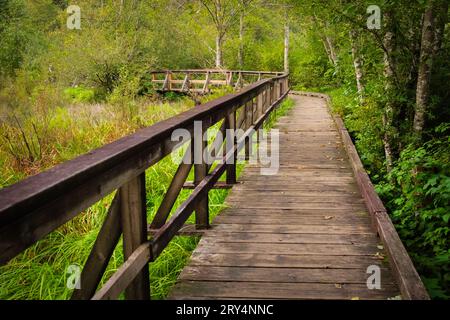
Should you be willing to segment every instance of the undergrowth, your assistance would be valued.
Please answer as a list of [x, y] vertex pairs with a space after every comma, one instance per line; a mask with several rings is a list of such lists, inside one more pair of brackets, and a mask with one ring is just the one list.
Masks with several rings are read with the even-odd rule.
[[435, 299], [450, 299], [450, 248], [449, 244], [450, 228], [450, 123], [444, 123], [433, 129], [429, 136], [434, 137], [425, 142], [422, 146], [418, 146], [413, 142], [404, 145], [398, 160], [394, 164], [392, 171], [388, 173], [385, 168], [382, 138], [383, 131], [380, 122], [382, 115], [381, 108], [375, 99], [367, 98], [364, 104], [360, 105], [354, 92], [344, 87], [327, 91], [333, 99], [333, 111], [341, 115], [354, 140], [359, 154], [380, 196], [388, 210], [395, 227], [426, 287], [431, 297]]

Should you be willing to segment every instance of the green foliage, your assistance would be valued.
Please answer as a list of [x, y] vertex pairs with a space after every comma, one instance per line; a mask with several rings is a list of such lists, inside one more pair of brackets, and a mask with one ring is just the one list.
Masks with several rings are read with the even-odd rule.
[[64, 94], [74, 102], [80, 102], [78, 103], [84, 102], [88, 103], [90, 102], [94, 102], [95, 98], [95, 92], [93, 89], [89, 89], [82, 87], [76, 87], [72, 88], [68, 88], [64, 90]]
[[377, 189], [392, 213], [391, 216], [401, 237], [413, 258], [433, 297], [449, 299], [450, 295], [450, 244], [448, 240], [450, 236], [450, 140], [449, 136], [450, 130], [450, 123], [439, 126], [436, 131], [445, 135], [444, 137], [434, 139], [417, 148], [413, 145], [408, 146], [402, 153], [397, 164], [388, 176], [387, 181], [379, 184]]

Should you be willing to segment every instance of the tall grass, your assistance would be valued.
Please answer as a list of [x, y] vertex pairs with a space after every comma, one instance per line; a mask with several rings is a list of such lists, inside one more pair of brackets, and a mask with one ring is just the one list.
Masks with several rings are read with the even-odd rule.
[[[134, 106], [131, 112], [116, 109], [112, 106], [104, 105], [78, 105], [46, 111], [46, 115], [37, 113], [19, 119], [20, 127], [14, 122], [3, 122], [0, 129], [3, 141], [0, 150], [0, 163], [4, 164], [0, 170], [2, 187], [95, 148], [132, 132], [140, 127], [147, 126], [192, 107], [192, 102], [184, 100], [176, 102], [147, 105], [143, 102]], [[67, 268], [71, 265], [83, 266], [93, 246], [113, 197], [113, 193], [92, 206], [84, 212], [25, 251], [0, 269], [0, 299], [69, 299], [72, 292], [66, 285], [68, 278]], [[158, 259], [150, 264], [151, 295], [153, 299], [164, 299], [199, 241], [198, 237], [184, 237], [178, 236], [173, 239]], [[152, 220], [175, 172], [177, 166], [168, 156], [146, 171], [147, 205], [148, 221]], [[209, 194], [210, 215], [212, 220], [224, 207], [224, 201], [229, 190], [212, 190]], [[119, 241], [102, 280], [102, 285], [123, 263], [122, 245]], [[178, 207], [190, 194], [192, 190], [183, 190], [173, 208]], [[281, 116], [294, 104], [289, 100], [278, 109], [277, 117]], [[40, 153], [30, 154], [25, 142], [26, 139], [31, 150], [40, 150]], [[277, 119], [271, 118], [267, 126], [272, 125]], [[191, 216], [187, 222], [193, 223], [195, 217]], [[241, 163], [238, 167], [238, 175], [243, 167]], [[193, 179], [191, 171], [189, 181]], [[33, 142], [36, 148], [30, 147]], [[3, 144], [9, 140], [11, 144]]]

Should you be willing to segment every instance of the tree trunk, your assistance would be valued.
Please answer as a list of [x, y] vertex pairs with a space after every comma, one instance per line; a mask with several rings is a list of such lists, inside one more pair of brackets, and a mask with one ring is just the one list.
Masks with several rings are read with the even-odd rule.
[[392, 171], [394, 154], [393, 146], [396, 133], [396, 129], [394, 125], [394, 120], [396, 116], [395, 104], [392, 100], [394, 95], [395, 85], [395, 68], [394, 53], [396, 49], [396, 41], [395, 34], [393, 29], [394, 25], [392, 9], [385, 11], [384, 17], [386, 32], [384, 36], [383, 43], [385, 49], [384, 56], [385, 91], [387, 95], [387, 100], [383, 116], [384, 135], [383, 139], [386, 161], [386, 168], [388, 172]]
[[285, 28], [284, 45], [284, 71], [285, 73], [289, 73], [289, 50], [290, 34], [290, 30], [289, 23], [287, 17], [286, 18]]
[[325, 41], [329, 51], [329, 57], [335, 67], [336, 69], [338, 65], [338, 60], [334, 43], [334, 41], [329, 35], [325, 36]]
[[223, 64], [222, 49], [223, 51], [222, 45], [223, 47], [223, 36], [219, 33], [216, 37], [216, 64], [215, 62], [216, 68], [221, 68]]
[[354, 29], [350, 31], [350, 35], [352, 51], [352, 55], [355, 72], [357, 86], [358, 94], [361, 103], [363, 102], [364, 98], [364, 93], [363, 74], [362, 61], [361, 56], [359, 50], [358, 39], [358, 35], [357, 31]]
[[244, 63], [244, 44], [243, 40], [244, 34], [244, 13], [242, 12], [240, 16], [239, 33], [239, 42], [238, 61], [241, 71], [243, 69]]
[[422, 31], [422, 35], [420, 57], [417, 83], [416, 98], [416, 107], [413, 126], [414, 131], [420, 139], [424, 128], [425, 118], [427, 112], [429, 108], [430, 86], [432, 69], [435, 56], [438, 52], [442, 44], [442, 39], [447, 18], [448, 4], [447, 0], [431, 0], [429, 4], [424, 16]]

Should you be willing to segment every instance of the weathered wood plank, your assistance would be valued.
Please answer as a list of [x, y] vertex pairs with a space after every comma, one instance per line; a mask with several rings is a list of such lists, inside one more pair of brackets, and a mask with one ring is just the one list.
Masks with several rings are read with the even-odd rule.
[[[260, 268], [248, 267], [243, 267], [189, 266], [185, 267], [180, 275], [181, 281], [218, 281], [241, 282], [266, 282], [289, 283], [327, 283], [334, 284], [351, 283], [366, 284], [368, 276], [367, 271], [367, 266], [360, 269], [331, 269], [323, 268], [319, 269], [309, 268], [288, 268], [280, 266], [271, 268], [259, 267]], [[393, 278], [389, 269], [385, 268], [380, 268], [382, 282], [382, 286], [386, 285], [390, 286], [394, 285]]]
[[206, 238], [206, 237], [201, 240], [196, 249], [197, 252], [210, 253], [232, 253], [236, 252], [247, 253], [273, 253], [297, 255], [333, 255], [337, 257], [347, 255], [360, 256], [358, 255], [370, 256], [374, 256], [381, 252], [376, 245], [352, 244], [332, 244], [310, 243], [301, 244], [281, 243], [235, 243], [217, 242], [212, 238]]
[[214, 253], [194, 252], [190, 259], [189, 265], [206, 266], [210, 265], [215, 266], [257, 267], [266, 267], [308, 268], [320, 268], [331, 269], [335, 268], [344, 269], [354, 269], [367, 268], [368, 265], [388, 266], [387, 262], [380, 259], [374, 256], [340, 256], [338, 260], [335, 256], [319, 255], [295, 255], [283, 254], [253, 253], [235, 253], [231, 254], [223, 253]]
[[258, 224], [254, 225], [244, 224], [218, 224], [214, 226], [215, 230], [227, 232], [245, 232], [268, 233], [311, 233], [328, 235], [326, 234], [373, 234], [374, 230], [370, 227], [366, 225], [364, 226], [336, 226], [314, 225], [290, 225], [286, 224], [284, 225], [280, 224], [276, 225], [268, 224]]
[[260, 215], [246, 216], [225, 214], [227, 215], [220, 215], [214, 219], [214, 224], [249, 224], [260, 225], [258, 224], [267, 225], [306, 225], [341, 226], [351, 227], [357, 225], [365, 226], [369, 228], [371, 227], [370, 221], [368, 221], [367, 217], [361, 216], [350, 217], [342, 216], [339, 219], [329, 215], [319, 216], [298, 217], [292, 216], [284, 216], [282, 218], [265, 215]]
[[208, 238], [216, 242], [233, 243], [278, 243], [301, 244], [343, 244], [352, 245], [356, 244], [361, 245], [367, 245], [376, 246], [380, 243], [380, 239], [373, 234], [328, 234], [325, 236], [322, 234], [289, 234], [267, 233], [256, 233], [222, 232], [216, 231], [208, 233]]
[[169, 297], [169, 299], [185, 299], [191, 296], [198, 297], [236, 298], [257, 299], [338, 299], [350, 299], [354, 298], [365, 299], [384, 299], [398, 295], [398, 290], [395, 286], [385, 287], [381, 290], [368, 290], [366, 284], [344, 284], [339, 287], [334, 284], [300, 283], [275, 283], [231, 282], [189, 281], [179, 282], [176, 289]]

